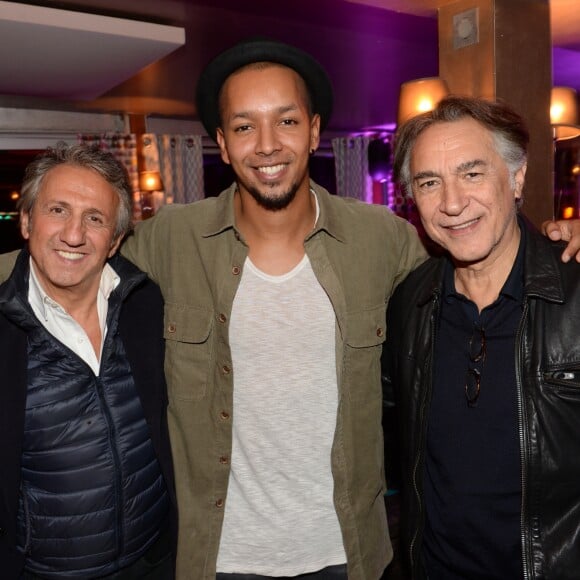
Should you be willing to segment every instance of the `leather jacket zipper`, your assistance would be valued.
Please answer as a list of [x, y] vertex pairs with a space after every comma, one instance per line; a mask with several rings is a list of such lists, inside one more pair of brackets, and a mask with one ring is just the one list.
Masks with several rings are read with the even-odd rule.
[[528, 543], [527, 535], [525, 530], [526, 510], [526, 487], [527, 475], [526, 471], [527, 459], [527, 429], [524, 427], [527, 422], [523, 404], [523, 397], [521, 375], [521, 350], [523, 330], [524, 325], [529, 309], [528, 300], [524, 300], [522, 317], [516, 335], [515, 362], [516, 385], [517, 391], [518, 426], [520, 447], [521, 489], [521, 506], [520, 525], [523, 571], [523, 579], [528, 580], [530, 577], [530, 559], [531, 555], [527, 549]]
[[548, 371], [543, 373], [543, 380], [548, 383], [561, 387], [575, 389], [580, 389], [580, 369], [571, 369], [567, 366], [565, 370], [558, 370]]
[[424, 371], [428, 377], [428, 386], [422, 398], [419, 416], [419, 423], [421, 426], [421, 432], [420, 437], [421, 447], [414, 464], [412, 477], [413, 487], [418, 506], [418, 516], [420, 520], [412, 538], [409, 549], [410, 562], [411, 562], [414, 574], [419, 570], [419, 553], [414, 558], [414, 553], [418, 538], [424, 526], [423, 504], [422, 497], [417, 480], [417, 475], [421, 462], [424, 462], [424, 458], [426, 439], [426, 422], [425, 417], [427, 409], [427, 401], [429, 400], [432, 387], [432, 363], [434, 354], [435, 338], [435, 321], [438, 315], [438, 304], [439, 294], [435, 293], [432, 300], [432, 310], [430, 320], [430, 356], [425, 362]]

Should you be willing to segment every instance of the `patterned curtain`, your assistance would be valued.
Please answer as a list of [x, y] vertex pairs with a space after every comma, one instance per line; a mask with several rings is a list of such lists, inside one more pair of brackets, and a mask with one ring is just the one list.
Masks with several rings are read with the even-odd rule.
[[200, 135], [163, 135], [145, 134], [143, 138], [144, 152], [146, 169], [160, 171], [164, 186], [165, 194], [167, 203], [189, 203], [204, 198], [202, 139]]
[[79, 143], [91, 146], [98, 145], [101, 149], [109, 151], [121, 162], [125, 165], [129, 174], [132, 187], [134, 192], [138, 192], [139, 186], [137, 158], [137, 143], [136, 136], [132, 134], [113, 133], [109, 134], [96, 135], [84, 134], [78, 135]]
[[111, 152], [117, 160], [124, 164], [127, 170], [133, 192], [133, 219], [137, 220], [141, 218], [141, 212], [137, 152], [137, 140], [135, 134], [112, 133], [110, 134], [79, 134], [78, 139], [79, 143], [90, 146], [98, 145], [102, 149]]
[[368, 202], [372, 202], [372, 183], [368, 171], [368, 146], [370, 141], [370, 137], [345, 137], [332, 139], [332, 144], [335, 160], [335, 165], [337, 189], [337, 195], [345, 197], [353, 197]]
[[88, 145], [95, 145], [114, 154], [127, 168], [132, 183], [134, 204], [133, 213], [136, 220], [141, 219], [141, 196], [139, 191], [138, 146], [142, 156], [144, 171], [160, 171], [164, 189], [161, 199], [156, 199], [155, 205], [166, 203], [187, 203], [204, 198], [202, 142], [201, 135], [158, 135], [150, 133], [141, 135], [116, 133], [99, 135], [78, 135], [79, 142]]

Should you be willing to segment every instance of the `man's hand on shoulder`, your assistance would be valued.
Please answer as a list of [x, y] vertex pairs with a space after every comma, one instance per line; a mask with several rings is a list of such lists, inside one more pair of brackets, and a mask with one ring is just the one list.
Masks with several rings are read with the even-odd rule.
[[14, 267], [17, 257], [21, 250], [17, 250], [12, 252], [0, 254], [0, 283], [5, 282], [9, 277]]
[[542, 223], [542, 233], [554, 241], [567, 241], [568, 243], [562, 254], [561, 258], [563, 262], [567, 262], [575, 257], [576, 261], [580, 263], [580, 219], [572, 220], [549, 220]]

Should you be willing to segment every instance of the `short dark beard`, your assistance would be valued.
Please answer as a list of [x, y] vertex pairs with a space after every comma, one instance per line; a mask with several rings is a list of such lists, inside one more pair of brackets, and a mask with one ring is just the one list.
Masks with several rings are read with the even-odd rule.
[[268, 197], [263, 195], [257, 188], [253, 187], [248, 188], [248, 191], [257, 203], [263, 208], [270, 211], [279, 211], [287, 208], [294, 199], [299, 188], [298, 183], [294, 183], [285, 193], [277, 197]]

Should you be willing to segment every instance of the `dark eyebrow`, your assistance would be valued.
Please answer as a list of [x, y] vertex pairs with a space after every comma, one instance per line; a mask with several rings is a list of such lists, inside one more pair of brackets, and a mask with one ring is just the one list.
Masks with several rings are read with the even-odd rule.
[[251, 117], [250, 113], [245, 111], [241, 111], [232, 115], [231, 114], [230, 120], [243, 119], [247, 119]]
[[476, 167], [487, 166], [487, 162], [481, 159], [470, 160], [459, 165], [456, 170], [458, 172], [463, 172], [468, 171]]
[[97, 208], [88, 208], [82, 213], [85, 214], [98, 214], [104, 216], [105, 216], [105, 213], [101, 210]]
[[[72, 209], [72, 205], [68, 202], [63, 200], [58, 199], [49, 200], [46, 204], [48, 206], [53, 205], [57, 205], [64, 208], [68, 209]], [[82, 215], [94, 214], [98, 214], [104, 217], [106, 217], [104, 212], [100, 209], [95, 207], [88, 207], [82, 211]]]
[[[487, 166], [487, 162], [481, 159], [474, 159], [460, 164], [456, 169], [456, 173], [462, 173], [470, 170], [477, 167], [483, 167]], [[430, 170], [426, 170], [418, 173], [413, 176], [413, 181], [429, 178], [434, 178], [439, 177], [439, 174], [435, 172]]]
[[281, 115], [298, 110], [298, 105], [293, 103], [293, 104], [288, 105], [281, 107], [278, 110]]
[[[286, 105], [279, 107], [277, 111], [279, 115], [283, 115], [295, 111], [299, 108], [297, 104], [291, 103], [293, 104]], [[250, 111], [240, 111], [235, 113], [231, 116], [231, 120], [240, 119], [252, 119], [254, 114]]]
[[436, 172], [432, 171], [423, 171], [418, 173], [413, 176], [413, 181], [414, 181], [427, 178], [439, 177], [439, 176]]

